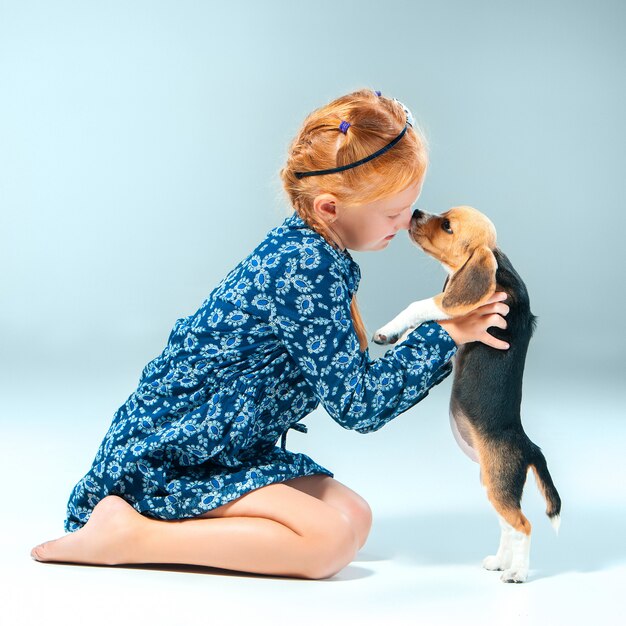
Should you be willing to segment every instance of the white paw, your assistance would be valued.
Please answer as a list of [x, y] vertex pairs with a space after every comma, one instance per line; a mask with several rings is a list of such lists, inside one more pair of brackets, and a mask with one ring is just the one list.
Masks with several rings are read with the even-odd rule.
[[505, 570], [511, 567], [513, 554], [511, 549], [504, 551], [501, 556], [500, 554], [488, 556], [483, 559], [483, 567], [488, 570], [492, 571], [496, 570], [500, 571]]
[[373, 341], [378, 344], [384, 345], [385, 344], [393, 344], [397, 342], [401, 332], [396, 331], [388, 325], [384, 326], [376, 331], [373, 336]]
[[491, 555], [484, 558], [482, 564], [484, 568], [491, 571], [500, 570], [504, 569], [499, 558], [495, 555]]
[[500, 577], [503, 582], [510, 583], [521, 583], [527, 580], [528, 572], [528, 568], [512, 568], [510, 569], [506, 569]]

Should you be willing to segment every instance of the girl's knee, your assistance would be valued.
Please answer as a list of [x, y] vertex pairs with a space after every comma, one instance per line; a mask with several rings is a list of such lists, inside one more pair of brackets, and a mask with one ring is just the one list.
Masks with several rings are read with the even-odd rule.
[[303, 575], [309, 578], [319, 579], [331, 577], [340, 571], [353, 560], [359, 548], [359, 538], [352, 522], [347, 515], [340, 511], [336, 511], [329, 515], [318, 530], [309, 538], [310, 558], [304, 569]]
[[358, 539], [359, 549], [364, 545], [371, 529], [372, 523], [372, 511], [367, 501], [358, 495], [350, 499], [347, 511], [352, 522]]

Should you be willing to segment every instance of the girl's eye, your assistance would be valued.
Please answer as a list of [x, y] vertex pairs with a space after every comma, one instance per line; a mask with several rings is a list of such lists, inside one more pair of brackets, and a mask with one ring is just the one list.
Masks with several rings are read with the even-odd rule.
[[406, 207], [398, 213], [394, 215], [388, 215], [387, 217], [390, 219], [395, 219], [401, 216], [405, 213], [406, 210], [412, 208], [409, 206], [407, 207]]

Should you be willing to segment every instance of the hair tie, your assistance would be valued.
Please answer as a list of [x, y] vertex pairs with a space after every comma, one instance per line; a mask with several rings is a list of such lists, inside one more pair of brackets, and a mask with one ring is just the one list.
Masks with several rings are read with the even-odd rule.
[[381, 96], [381, 91], [377, 90], [375, 90], [375, 94], [378, 96]]
[[351, 125], [350, 123], [344, 120], [342, 120], [339, 126], [339, 130], [345, 134], [346, 134], [348, 129]]

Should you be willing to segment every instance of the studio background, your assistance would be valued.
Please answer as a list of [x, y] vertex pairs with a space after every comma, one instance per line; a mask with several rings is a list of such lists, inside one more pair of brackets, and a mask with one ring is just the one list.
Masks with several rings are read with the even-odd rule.
[[[600, 605], [612, 617], [612, 589], [625, 581], [626, 551], [614, 540], [625, 519], [624, 412], [624, 268], [625, 8], [621, 2], [394, 2], [347, 1], [289, 2], [0, 2], [0, 124], [1, 402], [4, 549], [7, 555], [6, 584], [12, 586], [12, 619], [34, 624], [40, 610], [61, 610], [68, 588], [80, 589], [85, 603], [113, 611], [105, 599], [122, 577], [129, 584], [145, 583], [146, 600], [169, 581], [162, 568], [94, 568], [35, 563], [28, 555], [33, 545], [62, 535], [66, 503], [73, 485], [86, 473], [114, 414], [134, 390], [144, 365], [163, 350], [175, 320], [195, 312], [217, 283], [291, 212], [277, 176], [293, 136], [308, 112], [349, 91], [366, 87], [403, 101], [411, 110], [430, 145], [430, 165], [417, 207], [436, 214], [459, 204], [473, 205], [495, 222], [499, 245], [525, 280], [538, 325], [527, 355], [522, 412], [526, 433], [542, 448], [563, 502], [561, 534], [555, 538], [531, 473], [522, 505], [533, 526], [530, 582], [512, 589], [479, 565], [498, 546], [499, 526], [478, 479], [478, 468], [456, 446], [447, 420], [451, 376], [417, 405], [368, 437], [341, 428], [320, 408], [303, 420], [310, 433], [289, 432], [287, 448], [309, 454], [371, 503], [375, 523], [361, 558], [338, 577], [342, 587], [300, 581], [290, 586], [293, 613], [314, 584], [336, 616], [357, 604], [366, 616], [381, 612], [445, 619], [458, 615], [484, 623], [490, 614], [549, 615], [550, 599], [562, 593], [575, 620]], [[359, 302], [369, 335], [411, 302], [441, 292], [446, 272], [402, 233], [382, 252], [351, 252], [362, 268]], [[178, 573], [176, 580], [194, 580], [198, 593], [214, 595], [218, 580], [221, 602], [246, 590], [258, 603], [280, 598], [285, 580], [250, 576], [188, 576]], [[175, 616], [187, 615], [191, 588], [181, 581]], [[371, 343], [370, 356], [380, 357], [386, 349]], [[34, 586], [40, 591], [35, 602], [24, 600]], [[585, 588], [586, 599], [570, 591]]]

